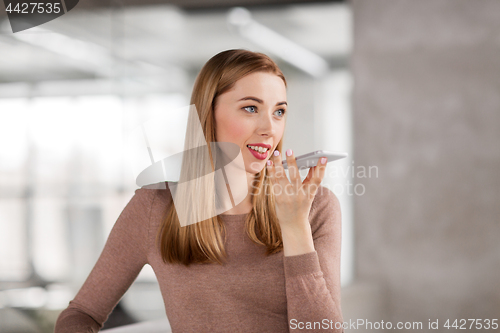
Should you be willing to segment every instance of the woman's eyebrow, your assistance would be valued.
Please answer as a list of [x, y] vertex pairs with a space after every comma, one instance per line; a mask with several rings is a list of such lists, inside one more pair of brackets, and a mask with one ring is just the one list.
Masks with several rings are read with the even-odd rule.
[[[260, 99], [256, 97], [251, 96], [247, 96], [240, 99], [237, 101], [248, 100], [253, 100], [261, 104], [263, 104], [263, 100]], [[277, 102], [276, 106], [281, 105], [287, 105], [287, 101]]]

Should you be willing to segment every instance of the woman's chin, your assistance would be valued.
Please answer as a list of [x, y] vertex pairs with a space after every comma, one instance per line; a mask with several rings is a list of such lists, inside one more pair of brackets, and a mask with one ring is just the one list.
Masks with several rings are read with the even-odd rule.
[[265, 164], [266, 163], [260, 162], [252, 162], [249, 166], [245, 167], [247, 172], [255, 175], [263, 171]]

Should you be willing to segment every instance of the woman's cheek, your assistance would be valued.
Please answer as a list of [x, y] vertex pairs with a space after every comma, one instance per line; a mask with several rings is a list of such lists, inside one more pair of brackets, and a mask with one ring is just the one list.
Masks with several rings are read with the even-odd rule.
[[228, 132], [231, 138], [232, 138], [237, 142], [246, 141], [249, 135], [250, 125], [247, 121], [240, 119], [234, 118], [229, 120], [227, 124]]

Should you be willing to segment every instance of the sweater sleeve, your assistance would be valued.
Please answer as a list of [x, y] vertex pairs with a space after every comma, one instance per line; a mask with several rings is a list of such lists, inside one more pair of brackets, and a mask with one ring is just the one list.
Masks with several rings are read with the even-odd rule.
[[152, 190], [142, 189], [137, 189], [134, 195], [119, 216], [111, 231], [101, 254], [94, 267], [74, 299], [69, 302], [69, 306], [61, 312], [57, 319], [54, 332], [57, 333], [98, 332], [108, 318], [111, 312], [136, 278], [147, 261], [147, 244], [151, 209], [154, 198]]
[[313, 252], [292, 256], [284, 256], [284, 267], [288, 317], [289, 332], [344, 332], [342, 326], [343, 320], [340, 301], [341, 297], [340, 273], [341, 233], [341, 215], [339, 202], [335, 194], [325, 187], [320, 186], [313, 202], [309, 216], [315, 249]]

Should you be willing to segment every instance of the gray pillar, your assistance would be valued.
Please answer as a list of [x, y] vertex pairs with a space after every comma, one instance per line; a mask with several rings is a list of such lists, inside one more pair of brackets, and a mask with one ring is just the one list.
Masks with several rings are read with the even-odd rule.
[[426, 332], [428, 319], [439, 319], [440, 332], [446, 319], [500, 319], [500, 28], [500, 0], [471, 0], [352, 0], [355, 42], [352, 63], [354, 82], [353, 104], [354, 118], [354, 149], [356, 165], [377, 166], [380, 176], [362, 180], [367, 190], [364, 196], [355, 196], [356, 274], [358, 279], [376, 283], [383, 288], [383, 311], [380, 320], [399, 321], [422, 321]]

